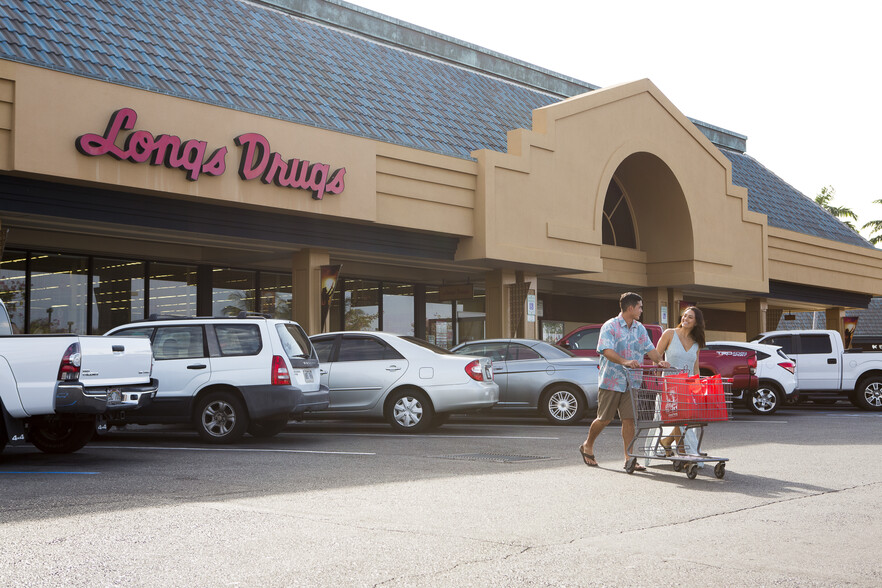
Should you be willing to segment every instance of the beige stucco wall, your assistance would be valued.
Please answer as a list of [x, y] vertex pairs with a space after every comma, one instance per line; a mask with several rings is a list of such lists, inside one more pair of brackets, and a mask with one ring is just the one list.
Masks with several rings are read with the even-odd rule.
[[[476, 169], [474, 162], [415, 150], [349, 135], [306, 126], [0, 60], [0, 168], [35, 176], [156, 193], [171, 197], [263, 208], [464, 236], [471, 235]], [[86, 133], [103, 134], [113, 112], [124, 107], [135, 109], [138, 116], [135, 130], [148, 130], [155, 136], [164, 133], [208, 142], [207, 152], [226, 146], [226, 172], [220, 176], [200, 175], [196, 181], [188, 181], [183, 170], [117, 160], [108, 155], [84, 156], [73, 145], [77, 137]], [[326, 194], [322, 200], [315, 200], [309, 191], [262, 184], [259, 179], [244, 181], [238, 175], [241, 148], [235, 145], [234, 138], [244, 133], [259, 133], [268, 139], [271, 149], [287, 160], [293, 158], [329, 164], [332, 170], [346, 167], [345, 190], [339, 195]]]
[[826, 288], [856, 292], [878, 296], [882, 293], [882, 251], [840, 243], [832, 243], [828, 240], [775, 227], [769, 227], [769, 262], [771, 279]]
[[[510, 132], [508, 154], [480, 151], [474, 153], [481, 168], [476, 215], [476, 236], [460, 248], [460, 259], [486, 258], [504, 263], [520, 263], [569, 268], [587, 280], [653, 286], [692, 284], [757, 291], [767, 290], [766, 216], [748, 211], [746, 190], [731, 184], [731, 164], [650, 81], [644, 80], [585, 94], [535, 111], [532, 131], [520, 130]], [[640, 252], [602, 246], [602, 212], [606, 190], [615, 173], [623, 179], [635, 210]]]
[[[769, 278], [875, 294], [882, 293], [881, 253], [768, 227], [764, 216], [747, 210], [747, 190], [731, 184], [731, 164], [651, 82], [644, 80], [592, 92], [534, 111], [533, 128], [510, 130], [507, 153], [476, 151], [474, 161], [455, 158], [0, 60], [0, 170], [31, 177], [111, 188], [159, 195], [451, 235], [461, 238], [456, 261], [480, 267], [516, 269], [543, 276], [560, 275], [588, 283], [626, 284], [636, 287], [705, 287], [753, 292], [767, 292]], [[138, 112], [137, 129], [206, 141], [209, 150], [227, 147], [226, 173], [188, 181], [183, 170], [81, 154], [74, 147], [75, 138], [86, 133], [102, 134], [112, 113], [126, 106]], [[296, 158], [347, 168], [345, 192], [316, 200], [306, 191], [242, 180], [238, 175], [240, 149], [232, 140], [241, 133], [261, 133], [284, 158]], [[602, 212], [605, 193], [614, 173], [623, 181], [634, 206], [640, 250], [602, 245]]]

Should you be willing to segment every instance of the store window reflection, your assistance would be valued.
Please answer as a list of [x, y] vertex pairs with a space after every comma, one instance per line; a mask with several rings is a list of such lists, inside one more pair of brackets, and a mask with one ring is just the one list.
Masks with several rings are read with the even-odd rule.
[[382, 286], [383, 304], [383, 314], [382, 329], [387, 332], [405, 335], [414, 335], [414, 289], [412, 284], [398, 284], [383, 282]]
[[365, 331], [373, 331], [379, 329], [379, 282], [366, 280], [346, 280], [344, 293], [345, 309], [344, 321], [346, 330]]
[[197, 267], [193, 265], [186, 265], [151, 263], [150, 268], [149, 299], [149, 314], [184, 317], [197, 315]]
[[485, 326], [486, 322], [485, 305], [485, 295], [483, 289], [475, 287], [474, 290], [474, 297], [470, 299], [457, 300], [456, 308], [457, 328], [456, 334], [457, 344], [469, 341], [477, 340], [485, 338]]
[[102, 334], [116, 326], [145, 318], [145, 263], [143, 262], [95, 258], [92, 282], [92, 334]]
[[87, 330], [88, 262], [88, 257], [54, 254], [34, 254], [31, 259], [31, 283], [30, 308], [28, 333], [72, 333], [85, 334]]
[[4, 261], [0, 262], [0, 296], [6, 307], [11, 320], [14, 333], [25, 333], [25, 302], [26, 280], [26, 252], [6, 250], [4, 254]]
[[453, 303], [449, 301], [441, 301], [438, 287], [427, 287], [426, 294], [426, 340], [430, 343], [449, 349], [454, 345]]
[[212, 305], [212, 316], [236, 316], [242, 311], [255, 311], [256, 277], [256, 272], [252, 271], [217, 268], [213, 270]]
[[260, 272], [260, 312], [272, 314], [272, 318], [293, 320], [293, 289], [291, 273]]

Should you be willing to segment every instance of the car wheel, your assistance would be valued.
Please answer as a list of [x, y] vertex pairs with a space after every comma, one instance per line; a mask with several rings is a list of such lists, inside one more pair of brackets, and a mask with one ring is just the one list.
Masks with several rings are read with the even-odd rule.
[[856, 390], [853, 401], [855, 405], [865, 410], [878, 411], [882, 411], [882, 377], [871, 377], [861, 381]]
[[252, 436], [258, 438], [269, 438], [274, 436], [281, 432], [286, 426], [288, 422], [288, 418], [284, 418], [280, 419], [269, 419], [258, 421], [252, 421], [248, 428], [248, 433]]
[[401, 389], [393, 392], [390, 396], [387, 406], [387, 420], [396, 431], [404, 433], [420, 433], [430, 428], [434, 417], [434, 410], [428, 398], [423, 392], [412, 389]]
[[539, 408], [545, 418], [555, 425], [567, 425], [577, 423], [583, 416], [586, 403], [583, 396], [572, 388], [567, 386], [556, 386], [548, 389], [541, 395]]
[[777, 411], [783, 399], [783, 394], [777, 385], [767, 382], [760, 382], [756, 391], [746, 393], [746, 405], [749, 410], [755, 414], [762, 415], [770, 415]]
[[56, 416], [46, 416], [32, 422], [29, 427], [28, 440], [42, 452], [52, 454], [63, 454], [75, 452], [87, 444], [92, 438], [95, 432], [95, 420], [77, 420], [63, 419]]
[[230, 443], [239, 440], [249, 427], [249, 420], [244, 406], [237, 396], [229, 392], [213, 392], [204, 396], [198, 403], [195, 416], [195, 425], [198, 433], [203, 440], [212, 443]]

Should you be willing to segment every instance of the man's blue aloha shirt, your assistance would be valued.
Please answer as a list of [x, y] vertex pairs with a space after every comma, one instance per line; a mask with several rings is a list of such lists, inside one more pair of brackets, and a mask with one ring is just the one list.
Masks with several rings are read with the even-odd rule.
[[601, 357], [600, 362], [599, 387], [604, 389], [625, 392], [628, 388], [628, 372], [625, 366], [611, 362], [603, 356], [603, 350], [612, 349], [625, 360], [635, 359], [641, 363], [645, 354], [655, 348], [643, 324], [638, 321], [633, 320], [630, 329], [620, 313], [618, 316], [605, 322], [600, 331], [597, 350]]

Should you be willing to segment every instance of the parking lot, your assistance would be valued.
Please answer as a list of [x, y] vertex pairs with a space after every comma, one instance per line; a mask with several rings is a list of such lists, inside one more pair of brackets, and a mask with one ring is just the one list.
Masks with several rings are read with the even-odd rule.
[[882, 521], [878, 504], [882, 475], [876, 462], [882, 436], [882, 414], [861, 412], [842, 402], [838, 406], [786, 408], [771, 417], [759, 417], [737, 408], [734, 421], [710, 425], [705, 434], [704, 451], [731, 459], [721, 481], [706, 467], [694, 481], [660, 461], [645, 473], [624, 473], [619, 429], [614, 423], [602, 435], [595, 449], [601, 468], [584, 467], [577, 450], [588, 426], [554, 427], [538, 417], [463, 416], [426, 435], [400, 435], [381, 423], [310, 421], [290, 424], [282, 434], [266, 441], [247, 437], [235, 445], [211, 446], [185, 427], [137, 426], [114, 432], [72, 455], [50, 456], [29, 447], [7, 448], [0, 461], [0, 577], [5, 585], [62, 586], [365, 586], [794, 585], [878, 586], [882, 580], [878, 558]]

